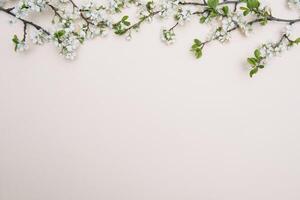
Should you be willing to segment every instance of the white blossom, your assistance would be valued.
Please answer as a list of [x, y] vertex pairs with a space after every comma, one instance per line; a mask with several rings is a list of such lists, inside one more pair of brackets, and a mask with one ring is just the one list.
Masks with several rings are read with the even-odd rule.
[[22, 52], [25, 51], [29, 49], [29, 46], [26, 41], [20, 41], [17, 45], [16, 43], [16, 48], [14, 49], [18, 52]]
[[44, 44], [44, 43], [49, 41], [50, 39], [50, 37], [41, 30], [35, 30], [30, 33], [30, 38], [33, 44], [40, 45]]
[[291, 9], [292, 8], [300, 9], [300, 1], [298, 0], [288, 0], [288, 5]]
[[23, 18], [27, 16], [30, 12], [41, 12], [45, 7], [47, 2], [45, 1], [47, 0], [21, 0], [15, 7], [13, 11], [17, 18]]
[[183, 25], [186, 23], [184, 22], [189, 22], [191, 19], [192, 11], [190, 9], [186, 8], [182, 8], [178, 9], [178, 10], [175, 16], [175, 19], [178, 21], [179, 25]]
[[284, 30], [283, 33], [285, 35], [289, 37], [290, 35], [291, 37], [293, 25], [287, 25]]
[[[170, 17], [176, 24], [171, 28], [162, 30], [161, 35], [161, 40], [167, 44], [171, 44], [175, 42], [176, 36], [174, 31], [177, 25], [184, 25], [194, 18], [198, 20], [202, 23], [209, 23], [213, 28], [207, 38], [197, 49], [201, 48], [201, 56], [202, 54], [202, 48], [211, 41], [216, 40], [224, 43], [231, 39], [231, 32], [237, 29], [247, 36], [253, 29], [251, 22], [252, 19], [270, 21], [271, 13], [269, 7], [259, 7], [259, 14], [249, 10], [244, 1], [238, 1], [242, 4], [237, 5], [224, 1], [219, 1], [221, 4], [212, 8], [206, 5], [183, 5], [183, 1], [177, 0], [159, 0], [155, 1], [147, 0], [106, 0], [106, 2], [98, 3], [92, 0], [86, 0], [86, 3], [79, 5], [70, 0], [18, 0], [12, 10], [1, 10], [9, 13], [24, 24], [24, 39], [20, 40], [16, 37], [14, 41], [15, 45], [16, 51], [23, 51], [27, 49], [30, 42], [37, 45], [41, 45], [47, 42], [53, 42], [61, 54], [68, 59], [74, 59], [81, 44], [90, 39], [100, 36], [105, 36], [112, 31], [118, 35], [124, 36], [126, 40], [131, 40], [133, 31], [138, 31], [144, 22], [151, 22], [157, 16], [161, 18], [166, 18]], [[289, 38], [291, 35], [292, 26], [288, 24], [282, 32], [283, 39], [278, 43], [266, 43], [259, 48], [263, 57], [263, 63], [270, 57], [279, 55], [284, 51], [290, 48], [291, 44]], [[30, 20], [29, 15], [36, 12], [42, 12], [45, 10], [55, 15], [52, 28], [46, 27], [46, 29], [39, 26], [33, 26], [24, 20]], [[125, 16], [119, 20], [122, 9], [130, 6], [134, 4], [137, 11], [137, 18]], [[295, 8], [300, 8], [300, 0], [287, 0], [289, 6]], [[4, 5], [10, 0], [0, 0], [0, 6], [4, 9]], [[250, 12], [244, 16], [242, 9], [241, 11], [242, 6]], [[198, 3], [192, 1], [189, 3]], [[285, 20], [284, 22], [290, 22]]]

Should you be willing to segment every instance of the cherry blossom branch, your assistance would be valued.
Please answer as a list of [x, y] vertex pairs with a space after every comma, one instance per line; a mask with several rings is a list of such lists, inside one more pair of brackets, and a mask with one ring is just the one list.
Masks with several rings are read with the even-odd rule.
[[6, 9], [2, 7], [0, 7], [0, 11], [5, 13], [23, 22], [24, 26], [30, 25], [38, 30], [42, 30], [45, 34], [50, 35], [50, 33], [45, 29], [39, 25], [33, 22], [29, 21], [28, 20], [16, 17], [16, 15], [11, 11], [15, 8], [8, 8]]
[[[188, 5], [199, 6], [203, 6], [201, 7], [205, 6], [208, 6], [208, 4], [205, 0], [203, 3], [193, 2], [188, 2], [182, 1], [184, 2], [179, 2], [180, 5]], [[221, 2], [217, 5], [226, 5], [231, 4], [236, 5], [242, 3], [242, 1], [224, 1], [222, 2]]]
[[[145, 4], [139, 0], [116, 0], [110, 1], [108, 5], [98, 5], [92, 2], [82, 5], [77, 5], [74, 0], [58, 1], [42, 0], [38, 1], [32, 0], [19, 0], [19, 2], [15, 7], [9, 8], [3, 8], [3, 2], [0, 6], [0, 12], [3, 12], [19, 20], [23, 23], [23, 37], [20, 41], [16, 35], [12, 38], [15, 45], [15, 50], [19, 51], [27, 49], [27, 41], [32, 39], [32, 43], [40, 45], [48, 41], [53, 42], [59, 50], [60, 54], [64, 55], [67, 59], [75, 59], [77, 48], [87, 40], [99, 36], [104, 36], [108, 31], [112, 31], [118, 35], [122, 35], [127, 34], [126, 39], [131, 39], [132, 30], [138, 30], [144, 22], [151, 21], [153, 17], [158, 16], [162, 19], [172, 15], [174, 19], [174, 24], [167, 29], [162, 30], [161, 38], [166, 44], [170, 44], [174, 43], [176, 35], [175, 30], [178, 27], [185, 24], [193, 18], [197, 18], [203, 24], [215, 24], [216, 28], [208, 35], [209, 37], [203, 42], [199, 39], [195, 39], [191, 49], [196, 58], [201, 58], [204, 47], [213, 41], [225, 42], [230, 40], [232, 32], [239, 30], [246, 35], [253, 30], [253, 25], [258, 24], [265, 25], [271, 22], [276, 22], [285, 24], [290, 26], [300, 22], [300, 18], [292, 19], [283, 18], [272, 15], [270, 8], [261, 5], [260, 0], [214, 0], [188, 1], [163, 0], [156, 2], [149, 0]], [[254, 57], [248, 58], [248, 62], [251, 66], [250, 76], [251, 77], [263, 68], [270, 55], [276, 55], [287, 49], [300, 43], [300, 39], [294, 39], [291, 35], [291, 31], [287, 30], [281, 36], [279, 41], [271, 44], [267, 43], [255, 50]], [[53, 24], [53, 32], [49, 32], [44, 28], [36, 23], [25, 18], [33, 12], [42, 12], [50, 10], [54, 13]], [[119, 20], [115, 22], [113, 15], [122, 12], [123, 8], [127, 7], [132, 4], [137, 8], [138, 14], [138, 20], [132, 24], [129, 20], [129, 16], [125, 15]], [[287, 0], [290, 5], [294, 5], [300, 9], [300, 3], [293, 0]], [[29, 30], [28, 26], [34, 27], [37, 31]], [[60, 20], [54, 20], [56, 16]], [[31, 38], [26, 37], [29, 33]]]

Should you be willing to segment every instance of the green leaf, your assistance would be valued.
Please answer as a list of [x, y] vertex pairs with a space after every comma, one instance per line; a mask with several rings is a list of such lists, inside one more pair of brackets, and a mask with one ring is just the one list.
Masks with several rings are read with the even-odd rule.
[[201, 58], [202, 56], [202, 50], [204, 45], [203, 44], [199, 39], [194, 39], [194, 42], [191, 48], [191, 50], [194, 54], [197, 59]]
[[297, 38], [294, 42], [294, 43], [299, 44], [300, 42], [300, 38]]
[[252, 69], [249, 74], [252, 79], [253, 76], [254, 75], [258, 72], [258, 68], [256, 67]]
[[149, 1], [149, 3], [148, 1], [146, 5], [147, 11], [150, 11], [148, 12], [152, 11], [154, 2], [153, 1]]
[[261, 69], [262, 69], [266, 66], [262, 65], [258, 65], [257, 67]]
[[251, 66], [256, 66], [257, 62], [258, 61], [254, 58], [248, 58], [247, 60], [249, 64], [253, 65]]
[[246, 7], [240, 7], [240, 10], [245, 11], [246, 10], [250, 10]]
[[214, 10], [210, 12], [209, 17], [213, 18], [218, 16], [218, 13]]
[[246, 16], [250, 13], [250, 10], [247, 10], [243, 12], [243, 15]]
[[266, 18], [263, 18], [260, 22], [261, 25], [266, 25], [268, 22], [268, 18], [264, 17]]
[[122, 22], [126, 21], [129, 17], [130, 16], [123, 16], [121, 20]]
[[122, 21], [123, 24], [127, 26], [130, 26], [131, 23], [127, 21]]
[[18, 44], [19, 43], [19, 39], [18, 39], [17, 35], [14, 35], [12, 40], [14, 44]]
[[201, 58], [202, 56], [202, 49], [199, 48], [195, 50], [195, 55], [197, 59]]
[[118, 29], [120, 30], [116, 30], [115, 33], [115, 34], [120, 35], [122, 35], [126, 33], [126, 30]]
[[258, 9], [260, 5], [260, 2], [257, 0], [247, 0], [247, 7], [251, 10]]
[[194, 50], [198, 48], [200, 46], [196, 44], [193, 44], [192, 46], [192, 50]]
[[215, 9], [218, 5], [219, 4], [219, 0], [208, 0], [207, 3], [210, 8]]
[[17, 36], [18, 35], [14, 35], [12, 39], [12, 40], [14, 44], [15, 45], [14, 50], [17, 51], [17, 48], [20, 41], [19, 40]]
[[63, 36], [65, 35], [65, 30], [60, 30], [54, 33], [55, 38], [59, 39]]
[[229, 7], [228, 6], [224, 6], [223, 8], [222, 6], [222, 10], [226, 16], [228, 15], [229, 11]]
[[257, 48], [254, 53], [254, 54], [257, 59], [260, 59], [261, 57], [261, 53]]
[[245, 7], [241, 7], [239, 8], [243, 11], [243, 15], [246, 16], [250, 13], [250, 12], [249, 8]]
[[199, 39], [194, 39], [194, 43], [200, 46], [202, 43]]
[[205, 22], [207, 18], [203, 16], [200, 18], [200, 22], [201, 24], [205, 23]]

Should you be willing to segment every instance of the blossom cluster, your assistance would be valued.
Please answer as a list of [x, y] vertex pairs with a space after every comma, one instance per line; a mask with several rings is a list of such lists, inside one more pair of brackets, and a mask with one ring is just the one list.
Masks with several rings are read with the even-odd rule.
[[[78, 48], [87, 40], [100, 36], [106, 36], [110, 31], [118, 35], [124, 35], [128, 41], [132, 38], [133, 31], [138, 31], [144, 22], [152, 22], [155, 17], [162, 19], [169, 19], [173, 20], [173, 25], [162, 28], [161, 36], [161, 40], [168, 45], [173, 44], [176, 40], [176, 27], [185, 25], [194, 18], [198, 19], [200, 23], [210, 25], [211, 31], [203, 42], [199, 39], [194, 39], [194, 43], [191, 49], [196, 58], [201, 58], [204, 47], [213, 41], [218, 41], [224, 43], [230, 40], [232, 31], [238, 30], [246, 36], [252, 32], [255, 24], [265, 25], [271, 21], [279, 21], [288, 24], [294, 24], [300, 21], [300, 19], [282, 19], [273, 17], [270, 8], [261, 5], [260, 0], [237, 0], [233, 1], [221, 0], [203, 0], [199, 1], [177, 0], [106, 0], [106, 2], [98, 3], [91, 0], [81, 5], [77, 5], [75, 1], [71, 0], [20, 0], [11, 8], [3, 8], [9, 0], [0, 0], [0, 10], [23, 22], [24, 26], [23, 38], [19, 38], [16, 34], [13, 38], [14, 45], [17, 52], [25, 51], [29, 48], [30, 44], [41, 45], [47, 42], [52, 42], [66, 59], [72, 60], [76, 57]], [[248, 60], [252, 67], [251, 74], [255, 74], [267, 61], [270, 57], [278, 55], [296, 44], [298, 44], [300, 40], [296, 39], [291, 39], [291, 26], [288, 26], [278, 43], [266, 43], [256, 50], [255, 56]], [[45, 12], [54, 14], [50, 25], [45, 28], [29, 20], [32, 13], [39, 13]], [[126, 15], [120, 17], [126, 8], [130, 6], [135, 8], [137, 13], [137, 17], [134, 21]], [[300, 9], [300, 0], [287, 0], [289, 7], [295, 7]]]
[[282, 35], [279, 41], [277, 42], [270, 42], [263, 44], [257, 49], [256, 49], [254, 53], [254, 57], [252, 57], [248, 58], [248, 62], [251, 66], [250, 76], [252, 77], [253, 75], [257, 73], [259, 69], [263, 69], [269, 60], [273, 57], [279, 56], [284, 52], [288, 50], [292, 47], [299, 44], [300, 42], [300, 38], [294, 39], [292, 39], [292, 25], [287, 25], [282, 33]]
[[262, 45], [261, 46], [259, 49], [261, 56], [264, 58], [262, 62], [264, 63], [262, 64], [266, 64], [266, 63], [270, 58], [281, 55], [284, 52], [290, 49], [294, 44], [290, 42], [289, 36], [290, 37], [292, 33], [292, 25], [289, 25], [285, 27], [285, 29], [282, 34], [283, 37], [282, 38], [279, 42], [273, 43], [275, 42], [269, 42]]
[[288, 6], [291, 8], [295, 8], [300, 9], [300, 1], [298, 0], [288, 0]]
[[41, 12], [44, 8], [45, 10], [46, 5], [46, 1], [44, 0], [22, 0], [18, 2], [18, 3], [15, 7], [13, 11], [17, 18], [23, 18], [30, 14], [32, 12]]

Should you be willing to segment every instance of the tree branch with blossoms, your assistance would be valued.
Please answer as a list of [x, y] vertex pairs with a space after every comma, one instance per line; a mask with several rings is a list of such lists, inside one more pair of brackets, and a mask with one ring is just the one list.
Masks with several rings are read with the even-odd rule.
[[[162, 28], [161, 39], [167, 44], [171, 44], [175, 42], [176, 34], [176, 30], [180, 25], [184, 25], [193, 19], [199, 20], [201, 24], [213, 25], [212, 30], [205, 39], [194, 39], [191, 47], [191, 51], [196, 58], [201, 58], [206, 46], [214, 41], [218, 41], [222, 43], [228, 42], [231, 37], [231, 33], [235, 31], [240, 31], [247, 36], [253, 29], [256, 24], [263, 26], [273, 23], [281, 23], [286, 24], [285, 30], [281, 34], [278, 41], [271, 43], [266, 43], [259, 46], [247, 60], [249, 67], [249, 74], [252, 77], [265, 67], [270, 58], [279, 55], [286, 50], [300, 44], [300, 38], [292, 36], [292, 26], [300, 22], [300, 18], [290, 19], [273, 15], [270, 8], [261, 4], [260, 0], [200, 0], [196, 1], [184, 0], [161, 0], [157, 1], [147, 0], [144, 2], [140, 0], [108, 0], [108, 2], [98, 4], [91, 1], [82, 5], [77, 3], [73, 0], [20, 0], [15, 3], [8, 0], [0, 0], [0, 11], [23, 23], [23, 37], [14, 35], [12, 39], [15, 51], [19, 52], [27, 50], [31, 44], [40, 45], [45, 43], [52, 42], [57, 48], [60, 54], [66, 58], [71, 60], [76, 57], [78, 48], [86, 41], [99, 36], [104, 36], [111, 32], [122, 37], [124, 34], [126, 39], [130, 40], [134, 32], [138, 31], [144, 23], [152, 21], [155, 17], [163, 19], [172, 17], [174, 20], [174, 25], [168, 28]], [[43, 12], [53, 14], [53, 18], [46, 28], [30, 20], [31, 13], [41, 13]], [[125, 14], [118, 20], [116, 20], [120, 14], [124, 13], [126, 7], [132, 7], [136, 9], [138, 16], [136, 20], [130, 21], [129, 16]], [[300, 9], [300, 0], [286, 0], [290, 8]]]

